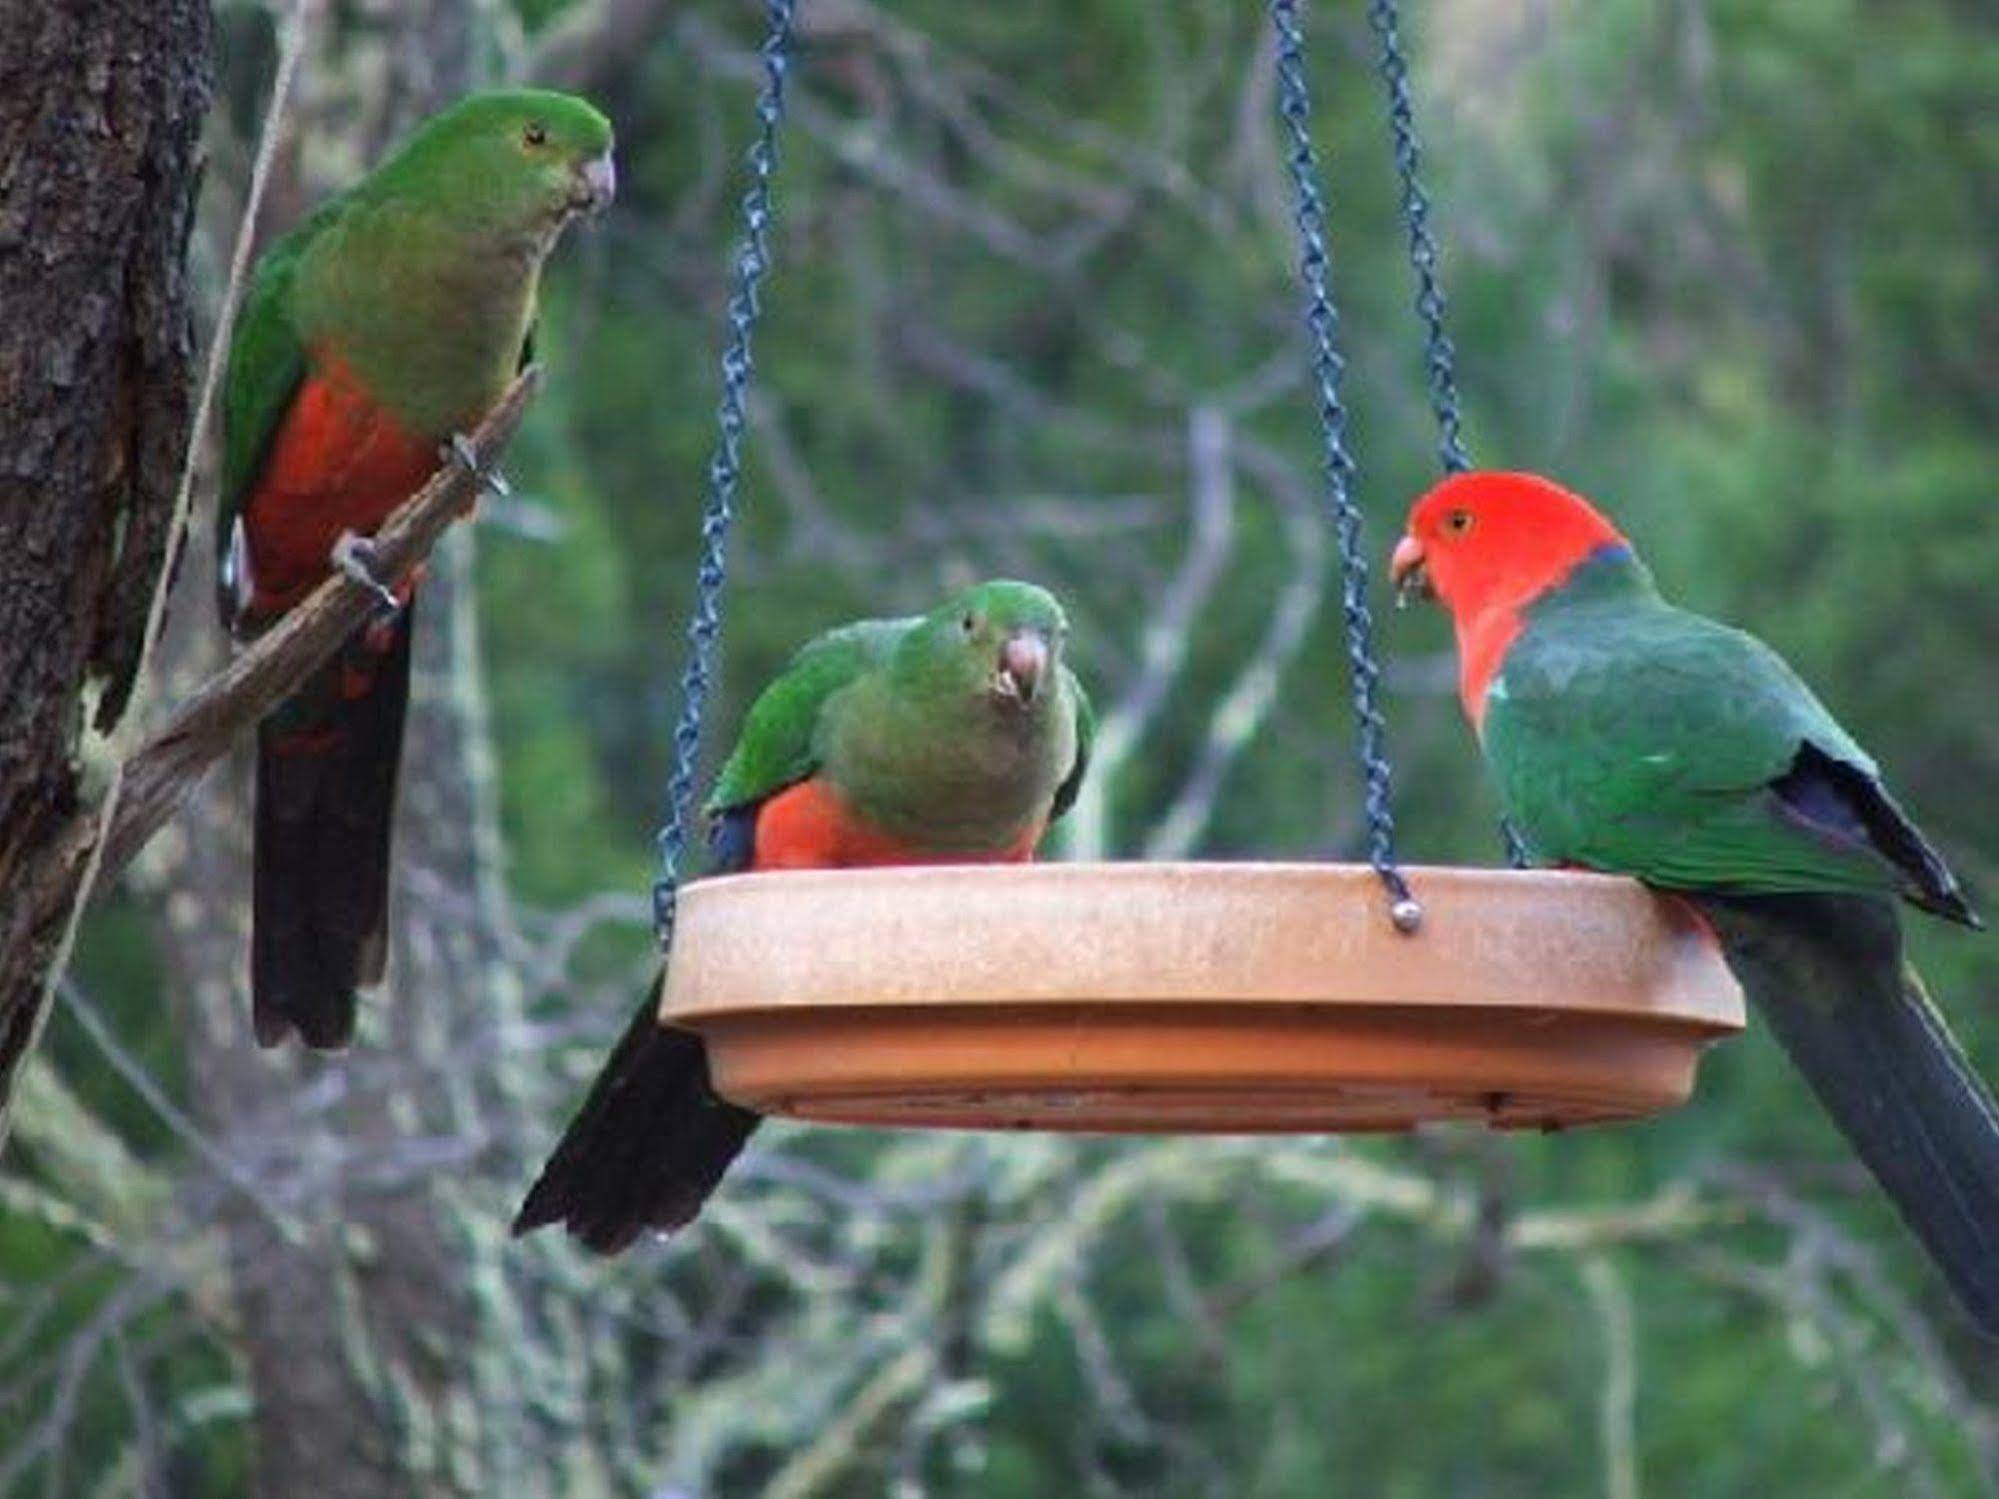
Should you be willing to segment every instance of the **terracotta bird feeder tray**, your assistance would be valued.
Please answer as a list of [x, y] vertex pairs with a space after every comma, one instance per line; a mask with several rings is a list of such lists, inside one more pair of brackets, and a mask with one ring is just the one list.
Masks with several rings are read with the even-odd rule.
[[1551, 1128], [1631, 1119], [1676, 1106], [1689, 1096], [1702, 1049], [1743, 1026], [1742, 997], [1704, 930], [1685, 909], [1626, 880], [1586, 874], [1419, 868], [1407, 871], [1425, 915], [1415, 936], [1392, 929], [1375, 875], [1364, 867], [1294, 864], [1074, 864], [769, 873], [708, 879], [684, 890], [662, 1016], [705, 1036], [718, 1091], [763, 1112], [854, 1124], [1114, 1132], [1375, 1132], [1458, 1118], [1502, 1128]]

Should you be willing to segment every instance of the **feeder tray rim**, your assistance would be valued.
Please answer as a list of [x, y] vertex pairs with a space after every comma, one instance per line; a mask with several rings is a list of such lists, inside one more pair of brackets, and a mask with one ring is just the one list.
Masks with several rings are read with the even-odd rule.
[[[806, 885], [862, 879], [883, 883], [920, 882], [946, 872], [998, 880], [1038, 878], [1105, 880], [1163, 874], [1178, 878], [1210, 877], [1249, 879], [1321, 875], [1366, 876], [1374, 894], [1385, 903], [1389, 898], [1370, 864], [1300, 859], [1158, 860], [1136, 859], [1056, 860], [1015, 863], [939, 860], [931, 862], [849, 868], [782, 869], [704, 875], [688, 881], [682, 890], [739, 886], [750, 882]], [[1521, 869], [1499, 865], [1413, 864], [1397, 865], [1413, 887], [1429, 882], [1498, 881], [1517, 887], [1539, 886], [1577, 892], [1643, 890], [1654, 899], [1675, 901], [1678, 897], [1625, 875], [1580, 869], [1541, 867]]]

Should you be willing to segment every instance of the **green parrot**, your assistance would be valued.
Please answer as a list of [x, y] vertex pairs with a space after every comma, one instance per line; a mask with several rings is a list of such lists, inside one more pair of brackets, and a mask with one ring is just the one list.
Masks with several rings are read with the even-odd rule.
[[224, 394], [225, 446], [217, 528], [219, 603], [225, 627], [240, 638], [259, 634], [338, 568], [372, 588], [387, 609], [258, 727], [251, 967], [254, 1034], [267, 1047], [295, 1031], [315, 1049], [346, 1046], [355, 1025], [355, 986], [380, 982], [385, 962], [391, 826], [409, 684], [413, 581], [395, 595], [370, 572], [368, 536], [453, 453], [524, 362], [542, 263], [570, 218], [604, 207], [614, 192], [611, 125], [590, 103], [559, 93], [525, 90], [475, 94], [429, 120], [366, 178], [325, 203], [261, 256], [232, 342]]
[[1943, 860], [1886, 789], [1878, 767], [1777, 654], [1752, 637], [1665, 603], [1625, 537], [1585, 500], [1533, 474], [1471, 473], [1447, 479], [1415, 504], [1391, 565], [1399, 584], [1437, 597], [1456, 624], [1461, 692], [1509, 820], [1538, 860], [1622, 873], [1684, 896], [1705, 915], [1743, 989], [1986, 1336], [1999, 1336], [1999, 1108], [1904, 959], [1896, 899], [1970, 927], [1981, 925]]
[[[1058, 602], [1039, 586], [991, 580], [956, 595], [923, 617], [864, 621], [829, 631], [805, 645], [757, 699], [709, 798], [711, 873], [945, 863], [1023, 862], [1031, 859], [1047, 827], [1072, 805], [1087, 765], [1093, 728], [1089, 700], [1063, 660], [1067, 623]], [[594, 1252], [616, 1254], [648, 1228], [669, 1232], [693, 1220], [760, 1118], [714, 1093], [701, 1038], [656, 1020], [661, 977], [653, 986], [531, 1191], [512, 1226], [517, 1235], [557, 1221]]]

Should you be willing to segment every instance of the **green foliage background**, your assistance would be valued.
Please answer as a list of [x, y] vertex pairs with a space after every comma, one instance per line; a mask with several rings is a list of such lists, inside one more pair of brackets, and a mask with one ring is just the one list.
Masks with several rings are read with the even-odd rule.
[[[1999, 48], [1981, 8], [1938, 0], [1413, 5], [1419, 93], [1474, 454], [1484, 463], [1552, 472], [1609, 505], [1681, 600], [1751, 627], [1785, 652], [1870, 747], [1975, 890], [1999, 890], [1999, 526], [1993, 523]], [[1078, 1291], [985, 1338], [954, 1383], [971, 1413], [896, 1446], [839, 1492], [1325, 1496], [1501, 1499], [1619, 1492], [1605, 1453], [1610, 1342], [1629, 1318], [1635, 1463], [1647, 1493], [1725, 1498], [1992, 1493], [1999, 1380], [1767, 1038], [1753, 1034], [1711, 1054], [1693, 1105], [1647, 1126], [1493, 1145], [1465, 1136], [1299, 1147], [1291, 1174], [1253, 1170], [1257, 1143], [1177, 1144], [1074, 1271]], [[1072, 602], [1077, 665], [1108, 703], [1130, 682], [1185, 545], [1190, 413], [1224, 410], [1237, 438], [1308, 484], [1316, 439], [1298, 360], [1294, 259], [1256, 78], [1267, 49], [1256, 5], [1093, 0], [1038, 6], [899, 0], [883, 9], [903, 50], [815, 32], [796, 72], [807, 106], [786, 143], [750, 465], [708, 752], [718, 756], [749, 695], [804, 635], [847, 617], [912, 609], [969, 575], [1033, 576]], [[550, 383], [510, 466], [525, 495], [561, 523], [554, 542], [497, 529], [481, 539], [478, 582], [512, 892], [530, 909], [645, 887], [677, 693], [749, 91], [747, 10], [701, 4], [608, 86], [625, 186], [613, 215], [560, 256], [541, 341]], [[1356, 448], [1375, 561], [1434, 463], [1384, 124], [1359, 7], [1323, 5], [1313, 22]], [[1327, 599], [1197, 842], [1202, 857], [1353, 857], [1359, 833], [1336, 599]], [[1167, 704], [1107, 789], [1106, 847], [1137, 855], [1176, 797], [1295, 563], [1280, 494], [1245, 460], [1224, 567]], [[1493, 810], [1450, 690], [1440, 620], [1381, 614], [1404, 850], [1418, 861], [1493, 861]], [[1352, 1161], [1419, 1173], [1450, 1200], [1525, 1214], [1693, 1197], [1751, 1207], [1675, 1238], [1495, 1255], [1468, 1226], [1435, 1232], [1312, 1175]], [[611, 1491], [759, 1492], [812, 1422], [771, 1409], [715, 1432], [660, 1415], [649, 1477], [608, 1480]], [[1139, 1158], [1123, 1143], [995, 1141], [974, 1157], [995, 1182], [985, 1255], [1002, 1260], [1066, 1199], [1006, 1187]], [[130, 910], [96, 922], [82, 972], [171, 1094], [181, 1092], [173, 1038], [145, 1017], [159, 982]], [[232, 1493], [244, 1468], [243, 1393], [222, 1346], [178, 1352], [153, 1377], [208, 1392], [186, 1432], [192, 1493]], [[1916, 924], [1916, 953], [1988, 1076], [1999, 1074], [1999, 945]], [[774, 1274], [735, 1343], [693, 1373], [758, 1398], [757, 1370], [812, 1357], [764, 1333], [813, 1293]], [[153, 1159], [180, 1150], [65, 1026], [51, 1034], [55, 1073]], [[882, 1187], [956, 1156], [797, 1130], [780, 1149]], [[700, 1236], [591, 1274], [696, 1302], [732, 1243]], [[17, 1287], [62, 1277], [73, 1245], [57, 1227], [0, 1221], [0, 1271]], [[591, 947], [594, 973], [643, 966], [643, 933], [627, 929]], [[103, 1298], [86, 1273], [36, 1338], [85, 1324]], [[866, 1283], [845, 1290], [847, 1327], [893, 1316]], [[530, 995], [538, 1021], [575, 1019], [571, 993]], [[94, 1384], [83, 1422], [119, 1423], [117, 1396]], [[954, 97], [991, 133], [952, 126]], [[522, 6], [531, 33], [564, 7]]]

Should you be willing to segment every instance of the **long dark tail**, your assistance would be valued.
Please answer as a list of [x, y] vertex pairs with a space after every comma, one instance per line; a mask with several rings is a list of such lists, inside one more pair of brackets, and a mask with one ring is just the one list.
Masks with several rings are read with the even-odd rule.
[[411, 612], [406, 608], [394, 622], [365, 629], [258, 728], [251, 966], [254, 1032], [260, 1045], [273, 1047], [295, 1030], [309, 1047], [335, 1050], [351, 1042], [356, 1015], [355, 987], [380, 983], [386, 962], [392, 824], [410, 680]]
[[695, 1033], [657, 1022], [659, 984], [657, 980], [535, 1183], [511, 1226], [516, 1236], [559, 1221], [589, 1249], [604, 1255], [618, 1254], [648, 1228], [664, 1232], [681, 1228], [695, 1218], [759, 1122], [760, 1116], [721, 1098], [711, 1085], [705, 1045]]
[[1902, 956], [1898, 915], [1886, 898], [1816, 895], [1702, 900], [1743, 989], [1986, 1336], [1999, 1337], [1999, 1108]]

